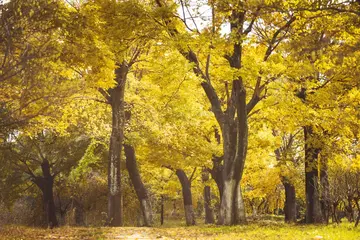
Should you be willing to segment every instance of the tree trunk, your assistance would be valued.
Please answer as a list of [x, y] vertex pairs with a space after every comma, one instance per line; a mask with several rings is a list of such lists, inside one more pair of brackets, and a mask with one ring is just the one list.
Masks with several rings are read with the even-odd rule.
[[242, 192], [240, 183], [239, 181], [238, 185], [235, 190], [236, 190], [235, 207], [235, 224], [244, 224], [247, 222], [246, 217], [246, 211], [244, 201], [242, 194]]
[[124, 62], [119, 65], [115, 71], [117, 85], [113, 88], [108, 90], [108, 100], [111, 106], [112, 112], [112, 130], [110, 138], [108, 173], [108, 187], [109, 191], [108, 202], [108, 224], [111, 226], [120, 226], [123, 224], [122, 215], [123, 211], [122, 206], [121, 173], [120, 168], [122, 146], [123, 148], [124, 130], [125, 115], [124, 108], [124, 96], [126, 79], [128, 71], [128, 65]]
[[134, 148], [130, 145], [124, 144], [124, 148], [126, 159], [126, 166], [129, 173], [130, 178], [133, 185], [139, 201], [140, 203], [142, 213], [145, 227], [146, 226], [151, 226], [152, 222], [152, 214], [150, 202], [149, 200], [147, 191], [141, 179], [138, 168]]
[[313, 130], [311, 126], [304, 127], [305, 143], [305, 181], [306, 203], [306, 223], [323, 223], [323, 218], [321, 210], [320, 199], [319, 201], [320, 196], [320, 192], [318, 176], [318, 157], [320, 150], [318, 147], [314, 146], [314, 137]]
[[32, 181], [41, 189], [43, 196], [43, 205], [44, 211], [46, 218], [47, 224], [50, 228], [57, 227], [58, 227], [58, 223], [56, 215], [56, 210], [54, 200], [53, 191], [53, 187], [54, 177], [51, 175], [50, 170], [50, 165], [48, 161], [44, 160], [41, 165], [43, 177], [37, 177]]
[[241, 79], [233, 81], [233, 93], [232, 93], [235, 103], [237, 116], [234, 120], [227, 115], [231, 116], [231, 112], [228, 111], [225, 118], [222, 131], [223, 135], [224, 167], [223, 172], [224, 186], [222, 199], [220, 209], [220, 213], [218, 223], [221, 225], [227, 225], [240, 224], [246, 222], [245, 207], [241, 191], [240, 183], [244, 167], [246, 156], [248, 140], [247, 109], [246, 111], [246, 93]]
[[[223, 166], [222, 162], [223, 160], [223, 156], [218, 157], [220, 156], [213, 155], [212, 158], [213, 165], [212, 169], [208, 169], [209, 173], [210, 171], [211, 176], [216, 183], [218, 188], [220, 198], [220, 202], [221, 202], [223, 191], [223, 187], [224, 183], [223, 178]], [[214, 131], [214, 136], [216, 140], [218, 145], [222, 144], [221, 143], [221, 136], [220, 136], [218, 128], [215, 128]]]
[[296, 194], [294, 185], [291, 184], [288, 180], [284, 179], [283, 182], [283, 183], [285, 190], [285, 204], [284, 208], [285, 216], [285, 222], [288, 223], [295, 223], [296, 221]]
[[162, 226], [164, 223], [164, 196], [161, 196], [161, 202], [160, 217], [160, 222]]
[[354, 199], [358, 212], [358, 215], [355, 222], [355, 227], [357, 227], [360, 221], [360, 209], [359, 198], [355, 198], [357, 199]]
[[223, 177], [223, 165], [221, 164], [223, 157], [212, 156], [213, 167], [209, 171], [213, 180], [214, 180], [218, 188], [220, 198], [220, 202], [221, 202], [223, 191], [224, 184]]
[[205, 217], [205, 224], [213, 224], [215, 222], [214, 217], [213, 211], [211, 205], [211, 191], [210, 186], [205, 186], [204, 189], [204, 199]]
[[208, 169], [204, 168], [202, 172], [202, 180], [204, 185], [204, 200], [205, 218], [205, 224], [212, 224], [215, 222], [214, 217], [213, 210], [211, 206], [211, 191], [210, 186], [206, 185], [206, 184], [209, 179], [209, 173]]
[[76, 226], [84, 226], [85, 224], [85, 213], [84, 206], [77, 200], [73, 198], [72, 201], [72, 205], [74, 212], [74, 221]]
[[332, 205], [332, 220], [333, 224], [335, 221], [338, 225], [340, 223], [339, 219], [337, 215], [337, 208], [339, 204], [339, 202], [338, 201], [334, 201]]
[[184, 171], [181, 169], [177, 169], [176, 172], [176, 174], [181, 184], [182, 188], [183, 199], [184, 205], [185, 215], [186, 223], [188, 226], [197, 224], [195, 222], [195, 216], [192, 203], [191, 183], [190, 182]]
[[353, 197], [352, 194], [349, 194], [347, 197], [348, 204], [346, 205], [348, 206], [345, 206], [346, 212], [347, 214], [346, 213], [349, 222], [353, 222], [354, 220], [354, 210], [352, 204]]
[[54, 202], [53, 191], [53, 179], [51, 178], [49, 179], [44, 179], [44, 185], [43, 195], [45, 211], [47, 215], [47, 219], [48, 225], [50, 228], [56, 227], [58, 226], [58, 222], [56, 216], [56, 211]]
[[330, 202], [329, 183], [327, 171], [327, 159], [326, 157], [322, 157], [321, 160], [320, 173], [321, 193], [321, 200], [320, 200], [322, 215], [323, 213], [323, 218], [326, 224], [330, 223], [329, 222], [331, 208], [330, 206]]

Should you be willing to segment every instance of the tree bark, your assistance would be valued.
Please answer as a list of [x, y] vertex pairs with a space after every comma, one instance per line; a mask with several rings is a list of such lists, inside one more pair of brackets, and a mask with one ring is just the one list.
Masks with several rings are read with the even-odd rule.
[[182, 187], [182, 192], [184, 205], [186, 224], [189, 226], [194, 225], [196, 224], [195, 219], [195, 214], [193, 208], [192, 201], [191, 184], [188, 178], [185, 173], [182, 169], [176, 169], [176, 174], [180, 182]]
[[235, 224], [244, 224], [247, 222], [246, 217], [246, 211], [244, 201], [242, 194], [242, 192], [240, 183], [239, 181], [238, 185], [235, 190], [236, 190], [236, 195], [235, 202], [236, 200], [235, 207]]
[[332, 220], [333, 224], [335, 222], [339, 224], [340, 222], [340, 221], [337, 215], [337, 208], [339, 204], [339, 201], [334, 201], [332, 204]]
[[330, 200], [329, 183], [327, 169], [328, 169], [327, 164], [327, 160], [326, 156], [321, 158], [320, 174], [321, 194], [321, 198], [320, 202], [321, 206], [321, 211], [323, 215], [323, 218], [326, 224], [330, 223], [329, 222], [330, 215], [331, 209], [330, 204]]
[[161, 202], [160, 217], [160, 222], [162, 226], [164, 223], [164, 197], [162, 194], [161, 198]]
[[209, 171], [213, 180], [214, 180], [218, 188], [220, 199], [220, 203], [222, 198], [224, 185], [223, 176], [223, 165], [221, 164], [223, 157], [221, 157], [213, 156], [212, 159], [213, 165], [212, 169], [209, 169]]
[[130, 178], [133, 185], [139, 201], [143, 217], [145, 227], [146, 226], [151, 226], [152, 224], [152, 212], [150, 202], [148, 196], [147, 190], [144, 185], [141, 179], [138, 168], [134, 148], [130, 145], [124, 144], [124, 148], [126, 159], [126, 166], [129, 173]]
[[305, 144], [305, 181], [306, 203], [306, 223], [323, 223], [323, 218], [321, 210], [320, 199], [320, 191], [318, 175], [318, 157], [320, 149], [314, 146], [314, 137], [313, 130], [311, 126], [304, 126]]
[[[221, 225], [229, 225], [238, 224], [246, 222], [245, 207], [241, 191], [240, 181], [242, 177], [246, 157], [248, 138], [247, 111], [246, 108], [246, 93], [241, 79], [233, 81], [233, 90], [232, 95], [233, 101], [235, 101], [233, 110], [229, 109], [224, 119], [223, 130], [224, 167], [223, 172], [224, 186], [222, 199], [220, 209], [220, 213], [218, 223]], [[232, 119], [232, 115], [236, 111], [237, 115], [236, 119]]]
[[215, 222], [214, 217], [213, 210], [211, 206], [211, 191], [210, 186], [206, 185], [206, 183], [209, 179], [209, 174], [208, 170], [204, 168], [202, 174], [202, 180], [205, 185], [204, 188], [204, 200], [205, 218], [205, 224], [212, 224]]
[[354, 199], [358, 212], [358, 215], [355, 222], [355, 227], [357, 227], [360, 221], [360, 209], [359, 198], [355, 198], [357, 199]]
[[345, 209], [347, 214], [346, 213], [349, 222], [353, 222], [354, 220], [354, 210], [352, 204], [353, 197], [351, 193], [349, 192], [347, 197], [347, 201], [348, 203], [346, 207], [345, 205]]
[[204, 189], [204, 199], [205, 217], [205, 224], [211, 224], [215, 223], [214, 217], [213, 210], [211, 206], [211, 191], [210, 186], [205, 186]]
[[47, 224], [50, 228], [57, 227], [58, 227], [58, 223], [56, 215], [56, 210], [54, 201], [53, 190], [54, 177], [51, 175], [50, 170], [50, 165], [49, 163], [45, 158], [41, 164], [41, 167], [43, 176], [41, 177], [36, 177], [33, 181], [40, 189], [42, 191], [43, 197], [43, 206], [46, 218]]
[[76, 226], [84, 226], [85, 224], [85, 212], [84, 207], [77, 199], [73, 198], [72, 201], [72, 206], [74, 210], [74, 221]]
[[296, 221], [296, 194], [294, 185], [291, 184], [288, 180], [284, 179], [283, 178], [283, 183], [285, 190], [285, 204], [284, 208], [285, 216], [285, 222], [288, 223], [295, 223]]
[[120, 166], [124, 135], [124, 124], [125, 120], [124, 101], [125, 86], [127, 74], [129, 69], [127, 64], [124, 62], [119, 65], [115, 71], [116, 79], [116, 86], [113, 88], [108, 90], [108, 97], [107, 99], [111, 106], [112, 112], [112, 130], [110, 138], [108, 173], [108, 188], [109, 192], [108, 199], [108, 224], [111, 226], [122, 226], [123, 222], [122, 216], [123, 212], [122, 205], [121, 173]]

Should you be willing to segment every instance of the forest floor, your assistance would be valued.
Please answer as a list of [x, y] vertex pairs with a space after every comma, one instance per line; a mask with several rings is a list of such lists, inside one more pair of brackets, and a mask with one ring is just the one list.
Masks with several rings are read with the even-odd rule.
[[274, 239], [279, 240], [303, 240], [319, 239], [326, 240], [360, 240], [360, 228], [354, 228], [352, 223], [343, 223], [339, 225], [334, 224], [326, 225], [292, 225], [271, 221], [260, 221], [262, 222], [252, 223], [242, 226], [221, 227], [214, 225], [202, 225], [190, 227], [181, 226], [181, 227], [169, 226], [148, 228], [142, 227], [121, 227], [117, 228], [101, 227], [62, 227], [55, 229], [49, 229], [33, 228], [21, 226], [6, 226], [0, 227], [0, 239], [29, 239], [33, 240], [38, 239], [94, 239], [98, 240], [103, 239], [195, 239], [202, 239], [259, 240], [270, 240]]

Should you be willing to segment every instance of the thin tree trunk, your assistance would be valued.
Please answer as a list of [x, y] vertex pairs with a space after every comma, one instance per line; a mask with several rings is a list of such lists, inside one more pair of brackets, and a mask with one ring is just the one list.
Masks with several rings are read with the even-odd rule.
[[285, 222], [290, 223], [295, 223], [296, 221], [296, 194], [294, 185], [292, 185], [286, 178], [285, 180], [284, 178], [283, 183], [285, 190], [285, 204], [284, 208], [285, 216]]
[[146, 226], [151, 226], [152, 224], [152, 212], [150, 202], [149, 200], [147, 191], [141, 179], [138, 168], [134, 148], [130, 145], [124, 144], [124, 148], [126, 159], [126, 166], [129, 173], [130, 178], [133, 185], [139, 201], [140, 203], [142, 213], [145, 227]]
[[211, 205], [211, 191], [210, 186], [205, 186], [204, 189], [204, 199], [205, 217], [205, 224], [213, 224], [215, 222], [214, 217], [213, 211]]
[[263, 209], [261, 209], [264, 204], [265, 204], [266, 200], [264, 199], [262, 199], [260, 203], [257, 207], [257, 212], [261, 214], [259, 215], [263, 214]]
[[351, 194], [350, 193], [347, 197], [348, 204], [347, 205], [345, 208], [346, 208], [347, 216], [349, 222], [353, 222], [354, 220], [354, 210], [352, 204], [352, 202], [353, 198]]
[[195, 214], [193, 208], [192, 201], [191, 184], [188, 178], [185, 173], [182, 169], [177, 169], [176, 172], [176, 174], [182, 186], [182, 190], [184, 206], [186, 223], [188, 226], [197, 224], [196, 223], [195, 220]]
[[223, 157], [221, 157], [213, 156], [212, 159], [213, 165], [212, 169], [209, 170], [212, 178], [215, 182], [218, 188], [220, 198], [220, 202], [221, 201], [223, 193], [224, 184], [223, 177], [223, 165], [221, 164]]
[[314, 136], [313, 131], [311, 126], [304, 127], [305, 143], [305, 176], [306, 208], [306, 223], [323, 223], [323, 218], [321, 210], [320, 199], [320, 190], [318, 176], [318, 157], [320, 150], [319, 148], [314, 146], [313, 140]]
[[160, 218], [160, 222], [162, 226], [164, 223], [164, 196], [161, 196], [161, 203]]
[[74, 215], [75, 225], [80, 226], [84, 226], [85, 224], [85, 212], [84, 207], [80, 202], [75, 199], [71, 200], [73, 201], [72, 203], [74, 210]]
[[339, 204], [338, 200], [337, 202], [336, 200], [334, 203], [333, 201], [332, 208], [332, 221], [338, 223], [338, 224], [340, 223], [339, 219], [337, 215], [337, 207]]
[[321, 160], [320, 174], [321, 192], [321, 202], [320, 200], [321, 207], [321, 211], [323, 215], [323, 218], [326, 224], [330, 223], [329, 222], [331, 208], [330, 210], [330, 202], [329, 183], [327, 169], [328, 169], [327, 164], [327, 159], [326, 157], [322, 157]]
[[[213, 165], [212, 169], [208, 169], [209, 173], [210, 171], [211, 176], [216, 183], [216, 185], [217, 185], [220, 198], [220, 202], [221, 202], [223, 191], [224, 186], [223, 175], [223, 166], [222, 162], [223, 160], [223, 156], [218, 157], [220, 156], [213, 155], [212, 158]], [[216, 127], [214, 131], [214, 136], [216, 140], [218, 145], [222, 144], [221, 143], [221, 138], [219, 132], [219, 131]]]
[[111, 105], [112, 113], [112, 130], [110, 140], [110, 142], [108, 172], [108, 187], [109, 191], [108, 202], [108, 224], [111, 226], [122, 226], [123, 222], [122, 215], [123, 211], [122, 206], [121, 172], [120, 168], [122, 147], [123, 147], [125, 114], [124, 109], [124, 96], [126, 79], [128, 71], [128, 66], [124, 61], [115, 71], [117, 85], [113, 88], [108, 90], [109, 95], [107, 99]]
[[358, 213], [358, 215], [355, 222], [355, 227], [357, 227], [360, 221], [360, 208], [359, 199], [357, 198], [358, 199], [354, 199], [355, 203], [357, 207]]
[[205, 224], [212, 224], [215, 222], [214, 217], [213, 210], [211, 206], [211, 191], [210, 186], [206, 185], [206, 184], [209, 179], [209, 173], [207, 169], [205, 168], [204, 167], [202, 174], [202, 180], [205, 185], [204, 188], [204, 200], [205, 218]]

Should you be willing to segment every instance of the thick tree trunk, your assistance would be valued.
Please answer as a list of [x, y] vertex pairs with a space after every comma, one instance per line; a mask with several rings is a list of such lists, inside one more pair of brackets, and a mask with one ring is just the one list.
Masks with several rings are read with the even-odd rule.
[[124, 61], [115, 71], [117, 85], [113, 88], [108, 90], [108, 100], [111, 106], [112, 112], [112, 130], [110, 138], [108, 173], [108, 187], [109, 191], [108, 202], [108, 224], [111, 226], [121, 226], [123, 223], [122, 214], [123, 212], [122, 205], [121, 172], [120, 167], [122, 146], [123, 148], [124, 130], [125, 115], [124, 108], [124, 96], [126, 79], [128, 71], [128, 66]]
[[53, 190], [53, 185], [54, 177], [51, 175], [50, 170], [50, 165], [48, 161], [44, 160], [41, 165], [43, 177], [37, 177], [32, 181], [41, 189], [43, 196], [43, 206], [47, 224], [50, 228], [57, 227], [58, 223], [56, 215], [56, 210], [54, 201]]
[[181, 184], [182, 188], [184, 206], [186, 223], [188, 226], [196, 224], [195, 219], [195, 214], [193, 208], [192, 201], [191, 184], [188, 178], [185, 173], [182, 169], [176, 169], [176, 174]]
[[124, 148], [126, 159], [126, 166], [129, 173], [130, 178], [133, 185], [139, 201], [140, 203], [142, 213], [145, 227], [146, 226], [151, 226], [152, 224], [152, 214], [150, 202], [149, 200], [147, 191], [141, 179], [138, 168], [134, 149], [131, 145], [124, 144]]
[[54, 202], [53, 191], [53, 179], [51, 178], [49, 179], [44, 179], [44, 184], [43, 197], [45, 210], [47, 217], [48, 226], [51, 228], [56, 227], [58, 226], [58, 222], [56, 216], [56, 210]]
[[296, 194], [294, 185], [291, 184], [288, 180], [284, 179], [283, 178], [283, 183], [285, 190], [285, 204], [284, 208], [285, 216], [285, 222], [290, 223], [295, 223], [296, 221]]
[[224, 184], [223, 194], [220, 209], [220, 213], [218, 223], [221, 225], [227, 225], [240, 224], [246, 222], [245, 207], [241, 191], [240, 183], [244, 167], [246, 156], [248, 140], [247, 109], [246, 111], [246, 93], [241, 79], [233, 81], [233, 101], [235, 101], [235, 108], [232, 110], [237, 112], [237, 117], [234, 119], [227, 117], [232, 115], [230, 110], [227, 112], [223, 126], [223, 128], [224, 164], [223, 174]]
[[320, 191], [318, 175], [318, 157], [320, 150], [318, 147], [314, 146], [313, 131], [311, 126], [304, 127], [305, 143], [305, 181], [306, 203], [306, 223], [323, 223], [323, 218], [321, 210], [320, 199]]
[[234, 179], [226, 179], [224, 182], [224, 187], [223, 194], [220, 207], [220, 212], [218, 222], [219, 225], [230, 225], [234, 224], [234, 210], [235, 188], [235, 184], [236, 184]]

